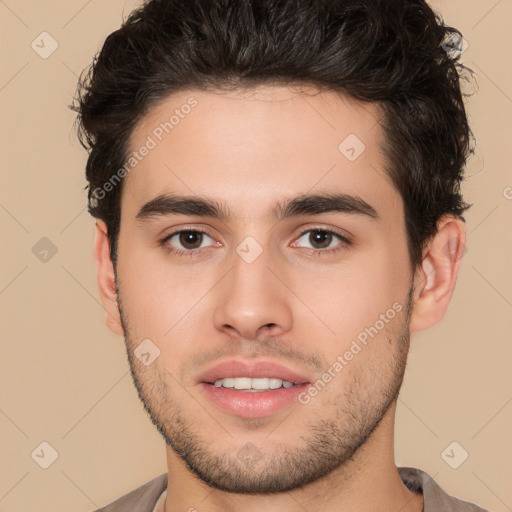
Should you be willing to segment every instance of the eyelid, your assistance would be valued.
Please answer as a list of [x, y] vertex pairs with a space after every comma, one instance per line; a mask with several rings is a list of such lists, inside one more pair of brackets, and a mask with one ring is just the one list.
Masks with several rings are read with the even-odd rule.
[[323, 226], [324, 225], [317, 225], [319, 226], [314, 226], [306, 228], [299, 234], [297, 238], [301, 237], [305, 234], [312, 231], [322, 231], [334, 234], [338, 236], [342, 239], [348, 243], [352, 243], [352, 239], [350, 234], [349, 234], [344, 230], [339, 229], [339, 228]]
[[328, 249], [324, 249], [304, 248], [308, 251], [318, 255], [322, 253], [332, 254], [337, 251], [347, 247], [353, 245], [352, 238], [343, 231], [336, 228], [321, 226], [313, 226], [303, 230], [298, 236], [294, 238], [294, 243], [308, 233], [316, 231], [320, 231], [324, 232], [329, 233], [335, 236], [339, 239], [341, 243], [332, 248]]
[[[216, 237], [207, 230], [203, 228], [189, 227], [182, 227], [165, 235], [160, 241], [161, 244], [164, 244], [169, 241], [173, 237], [182, 233], [192, 232], [206, 235], [211, 238], [216, 243]], [[197, 249], [193, 250], [186, 251], [189, 252], [193, 252], [199, 250]]]

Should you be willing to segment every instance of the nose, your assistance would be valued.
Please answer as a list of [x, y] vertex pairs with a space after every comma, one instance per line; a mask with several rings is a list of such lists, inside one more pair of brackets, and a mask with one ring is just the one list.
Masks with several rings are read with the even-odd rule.
[[252, 263], [248, 263], [235, 254], [233, 267], [227, 276], [219, 284], [216, 308], [214, 314], [214, 324], [217, 329], [233, 336], [242, 337], [246, 339], [253, 340], [261, 336], [276, 336], [290, 330], [292, 326], [292, 314], [290, 300], [291, 293], [286, 286], [286, 278], [276, 265], [268, 251], [264, 250], [262, 254]]

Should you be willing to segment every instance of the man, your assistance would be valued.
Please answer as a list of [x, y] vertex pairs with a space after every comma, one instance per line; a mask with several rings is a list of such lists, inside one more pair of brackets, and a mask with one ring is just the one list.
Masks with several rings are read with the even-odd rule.
[[152, 0], [131, 14], [121, 28], [108, 37], [87, 78], [80, 84], [77, 108], [81, 141], [90, 152], [86, 172], [89, 185], [89, 212], [97, 218], [94, 252], [98, 270], [98, 283], [109, 329], [125, 338], [131, 372], [143, 405], [166, 442], [168, 472], [105, 507], [104, 511], [359, 511], [476, 511], [484, 509], [447, 495], [428, 474], [416, 468], [396, 468], [393, 451], [394, 416], [412, 333], [427, 329], [441, 320], [452, 297], [465, 244], [464, 212], [468, 207], [459, 192], [471, 137], [459, 85], [460, 64], [448, 44], [459, 32], [445, 25], [423, 0]]

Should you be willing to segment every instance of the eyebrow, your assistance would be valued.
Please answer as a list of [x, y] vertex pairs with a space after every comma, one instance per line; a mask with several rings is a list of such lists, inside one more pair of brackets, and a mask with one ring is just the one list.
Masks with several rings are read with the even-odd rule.
[[[277, 203], [270, 213], [270, 220], [279, 221], [284, 219], [304, 215], [318, 215], [332, 212], [365, 216], [373, 220], [380, 220], [380, 216], [374, 207], [358, 196], [342, 193], [333, 194], [329, 193], [316, 193], [318, 194], [302, 195]], [[194, 216], [213, 218], [225, 221], [229, 219], [229, 211], [223, 203], [198, 196], [181, 196], [170, 194], [158, 196], [143, 205], [136, 216], [137, 220], [146, 221], [156, 218], [182, 214]]]

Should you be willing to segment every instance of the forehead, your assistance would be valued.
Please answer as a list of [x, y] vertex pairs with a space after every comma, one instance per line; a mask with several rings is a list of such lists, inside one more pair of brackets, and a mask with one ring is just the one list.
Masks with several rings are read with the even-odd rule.
[[299, 89], [286, 86], [261, 86], [256, 88], [228, 92], [216, 91], [185, 90], [171, 95], [155, 106], [137, 125], [130, 138], [130, 151], [138, 154], [125, 178], [122, 197], [122, 209], [134, 209], [143, 203], [165, 193], [207, 196], [225, 203], [237, 204], [237, 214], [252, 213], [271, 205], [283, 198], [321, 189], [361, 195], [362, 190], [368, 202], [385, 204], [401, 202], [384, 168], [382, 152], [383, 134], [380, 123], [382, 115], [377, 104], [360, 102], [334, 91], [321, 92], [312, 87]]

